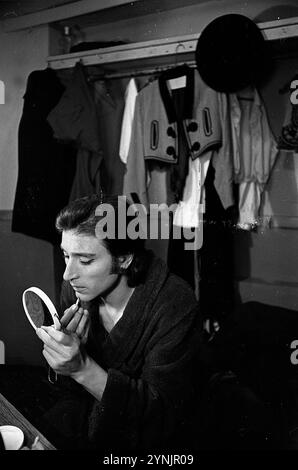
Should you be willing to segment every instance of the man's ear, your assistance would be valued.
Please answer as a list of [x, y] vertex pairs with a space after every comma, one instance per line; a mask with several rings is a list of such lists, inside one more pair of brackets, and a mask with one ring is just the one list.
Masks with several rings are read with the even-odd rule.
[[128, 254], [130, 255], [127, 255], [119, 257], [119, 261], [120, 267], [122, 270], [127, 270], [130, 265], [132, 261], [134, 256], [133, 254]]

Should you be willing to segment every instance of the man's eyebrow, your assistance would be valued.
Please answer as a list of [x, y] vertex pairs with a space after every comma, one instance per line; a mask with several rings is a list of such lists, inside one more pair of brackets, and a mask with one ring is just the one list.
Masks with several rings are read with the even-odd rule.
[[[96, 253], [82, 252], [72, 252], [73, 255], [78, 256], [91, 257], [95, 257], [96, 255]], [[60, 245], [61, 250], [65, 252], [67, 251], [62, 247], [64, 246]]]

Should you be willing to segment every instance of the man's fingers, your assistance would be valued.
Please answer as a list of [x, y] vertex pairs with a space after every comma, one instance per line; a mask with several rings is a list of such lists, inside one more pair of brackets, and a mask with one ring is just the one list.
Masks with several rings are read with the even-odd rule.
[[54, 340], [50, 337], [44, 332], [43, 332], [40, 334], [37, 333], [39, 337], [43, 342], [44, 344], [44, 348], [46, 347], [49, 349], [47, 350], [52, 350], [53, 352], [60, 353], [61, 351], [61, 346]]
[[55, 363], [55, 358], [54, 358], [52, 353], [51, 352], [48, 348], [44, 347], [42, 353], [50, 367], [53, 369], [54, 369]]
[[70, 334], [75, 333], [79, 338], [83, 338], [86, 333], [89, 323], [89, 313], [87, 309], [83, 309], [82, 307], [78, 308], [75, 304], [66, 310], [63, 316], [60, 320], [61, 324], [61, 329], [56, 329], [52, 326], [48, 327], [43, 325], [37, 332], [38, 336], [43, 340], [43, 342], [54, 349], [55, 347], [47, 338], [41, 331], [45, 333], [58, 343], [66, 345], [68, 344], [67, 336]]
[[66, 327], [72, 319], [79, 308], [78, 307], [76, 304], [73, 304], [70, 308], [66, 309], [63, 315], [60, 320], [62, 327]]
[[60, 373], [60, 369], [59, 364], [60, 359], [59, 356], [58, 356], [46, 347], [45, 346], [42, 352], [42, 353], [48, 364], [51, 369], [52, 369], [49, 373], [51, 374]]
[[64, 334], [62, 331], [55, 330], [53, 327], [46, 327], [42, 327], [37, 329], [36, 332], [37, 336], [43, 341], [44, 345], [48, 346], [51, 349], [56, 352], [61, 353], [61, 348], [62, 346], [66, 346], [70, 344], [72, 340], [69, 335]]
[[86, 329], [89, 318], [89, 313], [87, 309], [79, 308], [75, 313], [73, 317], [69, 322], [65, 328], [64, 328], [66, 332], [75, 333], [78, 335], [76, 336], [82, 337]]
[[79, 309], [75, 314], [72, 319], [68, 324], [66, 328], [67, 331], [72, 332], [76, 332], [78, 326], [83, 316], [83, 308], [79, 308]]
[[36, 330], [36, 332], [40, 338], [44, 340], [47, 337], [44, 335], [41, 337], [42, 332], [47, 335], [51, 338], [55, 340], [56, 342], [63, 343], [67, 340], [67, 336], [62, 330], [58, 330], [56, 329], [52, 326], [42, 326]]
[[83, 337], [85, 333], [89, 323], [89, 313], [87, 309], [83, 309], [83, 314], [76, 330], [76, 334], [81, 338]]

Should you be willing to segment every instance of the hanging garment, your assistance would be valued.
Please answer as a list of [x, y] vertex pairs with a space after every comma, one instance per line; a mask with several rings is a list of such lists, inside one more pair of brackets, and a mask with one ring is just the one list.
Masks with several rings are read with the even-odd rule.
[[295, 97], [292, 97], [293, 91], [291, 88], [290, 91], [287, 95], [287, 103], [285, 117], [284, 121], [278, 141], [278, 148], [282, 150], [298, 152], [298, 109], [297, 98], [294, 100]]
[[119, 148], [125, 101], [125, 92], [128, 82], [127, 78], [118, 79], [100, 80], [93, 82], [95, 103], [97, 112], [99, 128], [99, 136], [103, 157], [101, 167], [101, 183], [102, 189], [105, 193], [110, 194], [119, 195], [123, 194], [123, 181], [125, 168], [125, 164], [121, 160], [119, 154]]
[[12, 232], [19, 232], [57, 244], [60, 238], [55, 229], [55, 219], [58, 213], [68, 202], [74, 175], [76, 162], [75, 151], [70, 145], [56, 141], [53, 137], [53, 132], [47, 121], [47, 115], [56, 105], [64, 92], [64, 88], [52, 69], [48, 68], [44, 70], [33, 71], [29, 75], [26, 88], [23, 111], [18, 130], [18, 177], [12, 219]]
[[233, 146], [231, 131], [230, 116], [230, 107], [228, 97], [228, 95], [221, 93], [217, 93], [219, 115], [222, 127], [222, 145], [219, 147], [212, 150], [212, 165], [215, 171], [214, 176], [214, 185], [224, 209], [227, 209], [235, 205], [234, 192], [234, 187], [233, 183], [234, 179]]
[[[132, 193], [137, 193], [140, 200], [146, 207], [156, 199], [151, 187], [158, 188], [165, 175], [165, 168], [168, 172], [170, 166], [177, 165], [179, 156], [178, 135], [178, 121], [170, 90], [167, 82], [168, 78], [165, 74], [140, 91], [136, 99], [135, 110], [131, 140], [127, 162], [127, 168], [124, 178], [124, 193], [128, 196]], [[220, 119], [219, 106], [217, 93], [205, 85], [196, 70], [188, 68], [183, 70], [186, 76], [185, 99], [184, 109], [180, 117], [186, 135], [187, 145], [190, 157], [194, 160], [213, 148], [219, 147], [222, 143], [222, 125]], [[172, 195], [166, 196], [165, 188], [159, 188], [165, 198], [158, 200], [158, 203], [171, 203]], [[180, 172], [180, 177], [186, 179], [187, 172]], [[157, 169], [157, 162], [161, 169], [159, 173]], [[157, 176], [158, 185], [154, 180]], [[154, 167], [155, 173], [151, 172]]]
[[137, 95], [140, 90], [154, 81], [158, 77], [154, 74], [155, 75], [149, 74], [151, 75], [144, 75], [137, 78], [138, 79], [132, 78], [130, 79], [125, 91], [125, 104], [122, 123], [121, 128], [121, 135], [119, 147], [119, 154], [121, 161], [125, 164], [127, 164], [127, 161], [131, 138], [131, 135], [134, 117], [135, 104]]
[[74, 68], [73, 77], [70, 83], [56, 107], [52, 110], [48, 117], [48, 121], [54, 132], [55, 137], [61, 141], [71, 141], [77, 146], [77, 167], [70, 196], [70, 200], [95, 193], [100, 192], [100, 166], [102, 161], [103, 155], [99, 134], [99, 127], [97, 113], [92, 89], [87, 82], [82, 65], [78, 62]]
[[[179, 152], [178, 159], [181, 163], [175, 172], [171, 171], [169, 172], [170, 185], [179, 202], [171, 221], [171, 231], [169, 239], [168, 256], [168, 265], [171, 271], [175, 273], [187, 281], [195, 291], [196, 298], [199, 299], [199, 288], [200, 276], [199, 263], [200, 265], [199, 253], [203, 240], [203, 219], [204, 183], [212, 153], [212, 149], [193, 161], [190, 155], [186, 135], [181, 122], [178, 117], [178, 144]], [[171, 91], [174, 105], [178, 116], [181, 115], [183, 108], [185, 95], [182, 88]], [[184, 185], [183, 173], [186, 160], [187, 161], [188, 171]], [[177, 190], [181, 191], [183, 189], [182, 199]], [[183, 186], [178, 183], [183, 181]], [[176, 165], [171, 165], [171, 168]], [[176, 177], [178, 185], [175, 180]]]
[[99, 161], [99, 155], [97, 152], [93, 152], [85, 148], [80, 147], [77, 151], [77, 159], [76, 172], [73, 183], [69, 199], [71, 201], [81, 197], [91, 195], [96, 193], [99, 194], [101, 189], [101, 177]]
[[189, 159], [189, 171], [187, 176], [182, 200], [179, 203], [174, 215], [173, 223], [178, 226], [189, 228], [194, 227], [199, 227], [202, 220], [201, 213], [204, 213], [205, 201], [205, 197], [204, 184], [212, 154], [212, 150], [196, 160]]
[[[177, 137], [178, 143], [178, 162], [174, 165], [169, 165], [168, 178], [168, 185], [174, 196], [174, 201], [179, 203], [181, 212], [181, 201], [186, 191], [185, 183], [188, 177], [192, 177], [191, 168], [188, 161], [192, 161], [189, 154], [189, 148], [187, 143], [187, 139], [182, 120], [180, 117], [183, 113], [186, 97], [185, 88], [172, 89], [172, 101], [177, 117], [177, 129], [178, 133]], [[170, 233], [168, 251], [168, 258], [167, 263], [171, 271], [184, 279], [190, 284], [193, 289], [196, 287], [195, 282], [194, 257], [193, 250], [186, 250], [187, 236], [193, 238], [192, 223], [187, 227], [182, 230], [175, 223], [171, 215]], [[192, 189], [197, 193], [197, 188]], [[175, 219], [177, 208], [174, 214]], [[175, 237], [178, 233], [178, 238]]]
[[258, 215], [260, 204], [261, 195], [269, 178], [270, 172], [275, 162], [278, 151], [275, 139], [271, 131], [268, 121], [264, 105], [256, 89], [249, 90], [241, 92], [241, 98], [238, 98], [236, 94], [229, 95], [231, 115], [232, 137], [233, 142], [234, 178], [235, 182], [239, 184], [239, 227], [245, 229], [249, 229], [258, 224]]
[[121, 161], [125, 164], [127, 163], [127, 159], [131, 137], [132, 127], [134, 115], [135, 103], [138, 92], [136, 82], [133, 77], [129, 82], [126, 89], [125, 94], [125, 106], [123, 115], [123, 119], [121, 129], [121, 134], [119, 150], [119, 154]]
[[233, 230], [236, 219], [237, 220], [238, 212], [235, 205], [225, 209], [222, 203], [214, 184], [215, 178], [215, 168], [210, 164], [208, 168], [206, 179], [204, 185], [206, 196], [206, 206], [203, 216], [204, 220], [203, 227], [203, 245], [199, 251], [200, 271], [199, 287], [200, 297], [200, 310], [205, 318], [217, 321], [221, 324], [223, 320], [231, 314], [235, 299], [234, 278], [234, 252], [233, 247], [234, 241]]

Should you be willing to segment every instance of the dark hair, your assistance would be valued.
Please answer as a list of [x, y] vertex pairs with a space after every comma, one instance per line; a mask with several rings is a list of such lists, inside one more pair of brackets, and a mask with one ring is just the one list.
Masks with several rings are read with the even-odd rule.
[[[130, 222], [137, 217], [134, 215], [126, 215], [131, 205], [124, 196], [110, 196], [93, 194], [93, 195], [80, 198], [70, 202], [68, 206], [61, 210], [56, 219], [56, 228], [60, 233], [69, 230], [75, 230], [77, 234], [83, 234], [97, 237], [97, 231], [98, 223], [104, 219], [102, 213], [98, 214], [101, 205], [103, 210], [106, 204], [113, 208], [114, 214], [115, 229], [114, 236], [110, 236], [107, 232], [105, 238], [100, 238], [103, 243], [113, 258], [113, 267], [116, 272], [126, 274], [129, 286], [134, 287], [142, 282], [146, 274], [150, 259], [150, 253], [145, 248], [145, 239], [138, 237], [133, 239], [127, 235], [127, 228]], [[124, 272], [119, 265], [119, 257], [129, 255], [133, 255], [133, 259], [128, 268]], [[123, 237], [123, 227], [120, 227], [118, 223], [120, 219], [118, 218], [120, 205], [125, 208], [126, 213], [125, 222], [125, 236]], [[121, 238], [118, 237], [121, 231]]]

